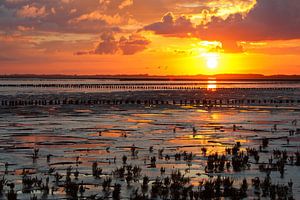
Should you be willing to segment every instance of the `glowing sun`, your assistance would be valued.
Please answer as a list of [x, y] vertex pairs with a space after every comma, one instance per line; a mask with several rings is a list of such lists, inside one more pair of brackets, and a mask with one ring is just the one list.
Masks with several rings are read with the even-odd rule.
[[204, 58], [206, 59], [206, 64], [207, 68], [212, 69], [213, 69], [217, 68], [219, 63], [218, 59], [219, 59], [217, 54], [215, 53], [207, 53], [209, 54], [204, 54]]

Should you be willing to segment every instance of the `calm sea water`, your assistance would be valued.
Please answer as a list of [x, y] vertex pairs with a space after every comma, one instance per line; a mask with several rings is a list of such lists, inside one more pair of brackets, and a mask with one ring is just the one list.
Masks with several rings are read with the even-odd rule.
[[[190, 88], [219, 89], [217, 88], [291, 88], [300, 89], [300, 81], [219, 81], [214, 79], [210, 79], [206, 81], [135, 81], [127, 81], [103, 79], [24, 79], [19, 78], [15, 79], [0, 79], [0, 94], [3, 95], [26, 94], [39, 94], [43, 93], [48, 94], [55, 93], [53, 94], [62, 93], [74, 93], [78, 92], [91, 93], [96, 93], [122, 91], [132, 91], [155, 90], [167, 90], [181, 87]], [[144, 87], [128, 88], [129, 87], [124, 88], [108, 87], [107, 85], [113, 86], [116, 85], [120, 86], [124, 85], [129, 86], [142, 86]], [[33, 86], [44, 85], [53, 85], [49, 87], [32, 87]], [[72, 85], [81, 85], [81, 87], [72, 87]], [[31, 85], [31, 87], [23, 87], [25, 85]], [[107, 86], [105, 87], [94, 87], [98, 85], [99, 86]], [[145, 88], [145, 86], [151, 86], [151, 88]], [[63, 87], [56, 87], [59, 85], [63, 85]], [[93, 87], [88, 88], [89, 85], [92, 85]], [[21, 86], [16, 88], [16, 85]], [[65, 85], [69, 85], [68, 87]]]
[[[104, 196], [101, 185], [105, 177], [109, 176], [113, 178], [112, 185], [119, 182], [122, 186], [121, 199], [129, 199], [131, 193], [139, 187], [144, 175], [149, 176], [151, 181], [149, 185], [160, 175], [160, 168], [165, 166], [166, 172], [163, 177], [170, 175], [174, 169], [178, 169], [188, 177], [196, 189], [200, 182], [214, 178], [219, 175], [230, 177], [236, 182], [234, 184], [237, 188], [245, 177], [249, 184], [248, 198], [252, 199], [256, 197], [251, 182], [252, 178], [259, 177], [263, 180], [267, 173], [259, 171], [259, 164], [255, 164], [254, 157], [250, 157], [251, 168], [237, 172], [230, 170], [218, 173], [206, 173], [205, 168], [208, 158], [202, 154], [201, 148], [206, 146], [208, 154], [218, 153], [223, 154], [226, 148], [232, 147], [237, 142], [241, 143], [243, 152], [247, 146], [258, 149], [261, 144], [261, 139], [265, 137], [272, 138], [265, 152], [260, 153], [260, 163], [268, 163], [274, 149], [287, 150], [289, 157], [299, 150], [300, 144], [300, 135], [291, 136], [288, 144], [286, 138], [289, 134], [289, 130], [295, 130], [300, 128], [300, 111], [296, 108], [259, 106], [255, 107], [217, 107], [210, 109], [199, 106], [160, 105], [154, 106], [136, 105], [47, 105], [40, 106], [0, 107], [0, 177], [5, 176], [9, 183], [15, 183], [19, 199], [29, 199], [34, 192], [39, 198], [43, 198], [40, 190], [34, 190], [31, 194], [22, 192], [22, 172], [24, 168], [30, 171], [29, 176], [42, 178], [44, 183], [46, 178], [50, 178], [50, 193], [47, 199], [66, 199], [63, 185], [67, 167], [72, 166], [72, 173], [76, 170], [80, 172], [77, 181], [72, 174], [72, 181], [80, 184], [82, 180], [86, 188], [85, 198], [90, 195]], [[125, 84], [140, 85], [149, 83], [165, 88], [177, 86], [212, 88], [242, 88], [296, 88], [296, 91], [275, 91], [267, 94], [262, 90], [250, 93], [238, 91], [238, 95], [251, 96], [255, 95], [265, 97], [272, 95], [275, 97], [286, 96], [298, 98], [300, 89], [300, 82], [290, 82], [218, 81], [214, 80], [204, 81], [137, 81], [97, 80], [74, 80], [20, 79], [1, 79], [0, 84], [81, 84], [85, 85], [92, 84]], [[33, 87], [6, 87], [0, 87], [0, 97], [26, 94], [37, 95], [49, 94], [50, 96], [64, 93], [81, 95], [104, 92], [127, 91], [118, 95], [128, 94], [131, 89], [87, 88], [65, 88], [49, 87], [45, 88]], [[129, 188], [124, 180], [113, 177], [111, 173], [118, 167], [122, 166], [122, 155], [128, 156], [128, 163], [142, 167], [141, 178]], [[284, 177], [277, 171], [272, 171], [271, 178], [274, 184], [287, 184], [291, 179], [294, 183], [293, 194], [295, 199], [300, 199], [300, 185], [299, 166], [291, 165], [286, 165]], [[171, 160], [157, 159], [157, 168], [148, 168], [149, 157], [158, 155], [158, 149], [164, 148], [163, 154], [171, 156]], [[192, 163], [174, 160], [175, 153], [194, 152], [195, 157]], [[91, 173], [91, 165], [96, 161], [103, 170], [103, 174], [100, 179], [95, 179]], [[54, 174], [48, 174], [49, 168], [55, 168], [55, 171], [64, 176], [60, 183], [56, 185]], [[139, 150], [138, 158], [131, 157], [130, 147], [134, 144]], [[39, 148], [39, 158], [33, 161], [32, 154], [34, 148]], [[4, 174], [6, 161], [9, 163], [8, 172]], [[47, 162], [47, 154], [52, 154], [51, 161]], [[5, 185], [4, 195], [10, 188]], [[273, 132], [274, 124], [277, 124], [277, 131]], [[299, 124], [293, 125], [292, 120], [297, 120]], [[153, 152], [148, 152], [151, 146], [155, 148]], [[193, 134], [193, 127], [197, 128], [197, 133]], [[75, 162], [79, 156], [80, 165]], [[233, 124], [238, 128], [233, 132]], [[115, 156], [117, 163], [112, 163]], [[127, 134], [126, 139], [121, 135]], [[176, 133], [172, 131], [176, 126]], [[227, 159], [232, 159], [228, 154]], [[0, 195], [0, 199], [5, 197]]]

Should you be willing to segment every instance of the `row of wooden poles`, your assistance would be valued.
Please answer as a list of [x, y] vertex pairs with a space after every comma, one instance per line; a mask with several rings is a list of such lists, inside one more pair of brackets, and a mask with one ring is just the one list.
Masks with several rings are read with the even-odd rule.
[[[162, 83], [133, 83], [135, 84], [129, 83], [120, 84], [0, 84], [0, 87], [33, 88], [63, 88], [86, 89], [105, 89], [130, 90], [140, 90], [138, 89], [147, 90], [191, 90], [195, 89], [200, 90], [207, 90], [207, 87], [203, 86], [203, 82], [201, 85], [196, 83], [183, 84], [177, 83], [168, 83], [170, 84]], [[235, 90], [233, 91], [240, 90], [266, 90], [270, 91], [274, 90], [285, 91], [291, 91], [296, 89], [294, 88], [246, 88], [242, 87], [236, 88], [227, 88], [221, 87], [223, 88], [217, 88], [219, 91], [222, 90], [230, 91]]]
[[296, 100], [292, 99], [287, 100], [287, 99], [283, 100], [263, 99], [264, 100], [258, 99], [228, 99], [224, 100], [216, 99], [207, 99], [199, 100], [201, 99], [181, 100], [134, 100], [130, 99], [122, 100], [121, 99], [117, 100], [83, 99], [62, 99], [64, 100], [57, 99], [51, 100], [39, 99], [34, 100], [0, 100], [0, 106], [5, 107], [26, 106], [61, 105], [123, 105], [121, 104], [130, 105], [173, 105], [201, 105], [205, 106], [240, 105], [295, 105], [300, 104], [300, 99]]

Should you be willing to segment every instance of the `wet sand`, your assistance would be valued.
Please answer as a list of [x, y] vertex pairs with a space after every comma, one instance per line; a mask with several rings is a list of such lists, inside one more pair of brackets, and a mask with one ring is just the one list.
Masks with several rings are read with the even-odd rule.
[[[48, 199], [56, 199], [71, 198], [65, 191], [67, 168], [72, 167], [70, 177], [72, 182], [80, 185], [82, 181], [85, 191], [81, 196], [85, 198], [95, 195], [99, 198], [107, 195], [111, 198], [115, 183], [121, 184], [120, 199], [128, 199], [135, 195], [135, 190], [139, 188], [138, 193], [142, 193], [141, 187], [145, 174], [150, 179], [148, 191], [144, 193], [151, 198], [151, 188], [157, 177], [164, 178], [171, 175], [177, 168], [186, 177], [190, 178], [189, 185], [194, 185], [193, 190], [198, 191], [199, 182], [217, 179], [218, 174], [222, 177], [231, 177], [234, 181], [234, 187], [239, 188], [244, 178], [248, 181], [247, 198], [259, 198], [251, 182], [255, 177], [265, 178], [268, 174], [259, 168], [262, 163], [269, 163], [271, 155], [276, 163], [273, 153], [273, 148], [282, 151], [286, 150], [289, 157], [299, 150], [300, 140], [300, 134], [289, 135], [289, 130], [295, 130], [300, 127], [300, 111], [295, 107], [283, 108], [255, 106], [251, 107], [215, 107], [210, 109], [198, 106], [159, 105], [155, 106], [135, 105], [114, 105], [108, 106], [86, 105], [58, 105], [41, 107], [31, 106], [12, 108], [0, 108], [0, 177], [4, 176], [8, 183], [14, 183], [18, 199], [28, 199], [35, 194], [39, 199], [45, 197], [39, 187], [34, 187], [25, 193], [22, 182], [25, 170], [28, 177], [35, 177], [42, 178], [44, 184], [49, 176], [49, 190]], [[231, 167], [220, 171], [207, 171], [208, 156], [213, 154], [226, 155], [226, 159], [230, 161], [233, 155], [226, 154], [226, 149], [234, 147], [237, 143], [241, 144], [239, 151], [246, 154], [247, 148], [254, 148], [258, 150], [263, 138], [270, 138], [268, 146], [259, 153], [260, 158], [258, 164], [250, 155], [247, 168], [237, 171]], [[300, 199], [300, 176], [298, 172], [300, 167], [286, 162], [283, 177], [278, 170], [271, 170], [270, 177], [273, 184], [286, 184], [293, 180], [293, 195], [295, 199]], [[124, 165], [140, 166], [141, 170], [140, 174], [128, 185], [125, 178], [118, 177], [112, 173]], [[93, 176], [92, 166], [95, 161], [102, 172], [98, 177]], [[111, 186], [108, 191], [103, 191], [103, 183], [108, 177], [112, 178]], [[187, 160], [183, 158], [175, 160], [177, 154], [185, 155], [185, 151], [187, 155], [192, 151], [192, 160]], [[155, 167], [151, 167], [150, 158], [156, 156]], [[56, 171], [63, 177], [56, 183], [55, 177]], [[9, 185], [4, 185], [3, 198], [9, 190]], [[34, 149], [39, 149], [37, 158], [33, 159]], [[138, 152], [136, 156], [132, 156], [132, 145]], [[123, 155], [127, 156], [126, 165], [122, 160]], [[299, 121], [297, 125], [291, 123], [295, 119]], [[75, 171], [80, 172], [75, 180]], [[161, 167], [165, 168], [165, 172], [161, 173]], [[203, 148], [208, 150], [203, 155]], [[149, 147], [153, 147], [153, 151], [149, 151]], [[47, 162], [47, 155], [51, 155]]]

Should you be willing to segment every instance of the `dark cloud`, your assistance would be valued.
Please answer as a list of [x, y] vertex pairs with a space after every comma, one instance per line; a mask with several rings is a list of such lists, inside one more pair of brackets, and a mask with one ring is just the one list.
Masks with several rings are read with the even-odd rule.
[[101, 36], [101, 40], [102, 40], [97, 46], [95, 50], [92, 52], [90, 53], [99, 54], [114, 54], [118, 51], [119, 47], [118, 46], [118, 42], [116, 41], [114, 36], [113, 33], [109, 32], [105, 33], [104, 32]]
[[124, 55], [131, 55], [141, 51], [145, 50], [150, 43], [151, 42], [144, 37], [139, 35], [132, 35], [127, 39], [126, 37], [122, 36], [119, 41], [119, 46], [122, 51]]
[[239, 13], [230, 15], [225, 20], [219, 17], [212, 17], [211, 21], [207, 24], [202, 24], [192, 28], [190, 20], [184, 17], [184, 23], [176, 23], [177, 20], [182, 19], [182, 16], [176, 19], [170, 15], [167, 15], [168, 19], [172, 18], [171, 22], [163, 18], [162, 22], [157, 22], [144, 27], [145, 30], [150, 30], [158, 34], [169, 36], [176, 36], [181, 37], [185, 33], [191, 33], [195, 36], [205, 40], [234, 41], [249, 41], [272, 40], [280, 40], [300, 38], [300, 5], [299, 0], [257, 0], [256, 4], [245, 17]]
[[274, 40], [300, 38], [300, 4], [298, 0], [258, 0], [254, 8], [249, 12], [244, 19], [241, 14], [237, 14], [231, 15], [225, 20], [215, 17], [214, 17], [210, 23], [205, 26], [198, 26], [197, 30], [199, 37], [206, 39], [224, 40], [247, 41]]
[[101, 40], [93, 51], [80, 51], [75, 53], [76, 55], [93, 54], [113, 54], [120, 53], [124, 55], [132, 55], [141, 51], [145, 50], [150, 43], [150, 41], [146, 39], [146, 38], [142, 36], [137, 34], [133, 34], [131, 35], [127, 38], [123, 36], [118, 40], [116, 40], [114, 34], [111, 32], [106, 32], [101, 35]]
[[[16, 31], [18, 26], [31, 27], [37, 32], [40, 31], [69, 33], [96, 33], [113, 30], [114, 31], [120, 31], [120, 27], [128, 25], [135, 26], [142, 25], [139, 23], [150, 23], [159, 19], [165, 13], [172, 10], [177, 16], [181, 13], [190, 14], [198, 14], [205, 10], [209, 9], [216, 10], [216, 8], [211, 8], [207, 6], [212, 2], [216, 2], [212, 4], [218, 7], [222, 7], [234, 4], [240, 6], [248, 3], [254, 0], [200, 0], [187, 0], [183, 2], [182, 0], [150, 0], [152, 1], [141, 0], [55, 0], [0, 0], [0, 27], [2, 31]], [[179, 19], [174, 19], [173, 26], [169, 24], [162, 24], [173, 27], [178, 32], [178, 28], [191, 26], [190, 22], [184, 17], [179, 17]], [[152, 29], [157, 27], [148, 27]], [[159, 23], [156, 25], [161, 27]]]
[[164, 15], [161, 21], [162, 22], [157, 22], [144, 27], [144, 30], [148, 30], [153, 31], [157, 34], [159, 34], [171, 36], [179, 36], [183, 34], [185, 35], [190, 32], [194, 31], [195, 29], [193, 26], [193, 25], [189, 19], [184, 16], [181, 16], [175, 19], [175, 18], [172, 13], [166, 13], [168, 14]]

